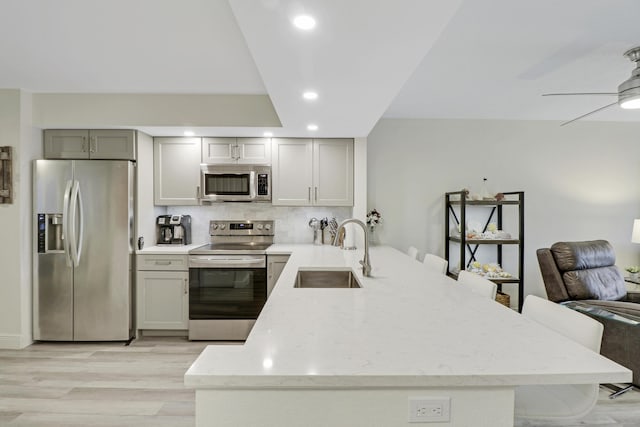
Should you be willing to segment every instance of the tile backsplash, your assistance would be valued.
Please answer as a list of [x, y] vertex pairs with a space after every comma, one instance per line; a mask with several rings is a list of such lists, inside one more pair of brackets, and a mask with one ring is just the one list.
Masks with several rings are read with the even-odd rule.
[[[313, 243], [313, 230], [308, 226], [310, 219], [314, 217], [318, 219], [335, 217], [338, 223], [352, 216], [352, 207], [290, 207], [274, 206], [263, 203], [222, 203], [203, 206], [167, 206], [167, 214], [187, 214], [192, 216], [192, 243], [207, 243], [210, 239], [208, 232], [209, 220], [244, 220], [248, 219], [261, 220], [275, 220], [275, 235], [274, 239], [276, 243]], [[328, 239], [328, 230], [325, 235]]]

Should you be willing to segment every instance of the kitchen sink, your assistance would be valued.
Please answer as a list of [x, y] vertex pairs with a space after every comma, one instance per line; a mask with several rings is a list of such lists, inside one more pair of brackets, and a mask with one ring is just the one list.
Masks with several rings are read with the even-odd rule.
[[362, 287], [359, 281], [351, 269], [301, 269], [298, 270], [294, 287], [299, 288], [360, 288]]

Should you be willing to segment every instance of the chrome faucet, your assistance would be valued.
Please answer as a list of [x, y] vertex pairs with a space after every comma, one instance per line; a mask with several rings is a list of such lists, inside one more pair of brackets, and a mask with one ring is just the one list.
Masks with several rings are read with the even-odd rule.
[[339, 246], [339, 240], [340, 232], [344, 230], [344, 226], [349, 223], [354, 223], [359, 225], [362, 227], [364, 234], [364, 259], [358, 262], [362, 265], [363, 276], [368, 277], [371, 275], [371, 266], [369, 256], [369, 246], [367, 228], [365, 224], [360, 220], [353, 218], [343, 221], [338, 227], [334, 239], [332, 243], [333, 246]]

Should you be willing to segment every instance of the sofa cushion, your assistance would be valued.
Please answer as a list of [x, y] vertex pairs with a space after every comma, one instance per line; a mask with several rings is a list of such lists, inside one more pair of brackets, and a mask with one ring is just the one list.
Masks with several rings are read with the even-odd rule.
[[561, 272], [586, 269], [599, 267], [612, 266], [615, 264], [615, 253], [610, 243], [605, 240], [595, 240], [593, 241], [569, 242], [559, 242], [552, 245], [550, 249], [556, 261], [557, 266]]
[[571, 299], [578, 300], [592, 299], [599, 300], [620, 300], [626, 296], [626, 288], [624, 280], [618, 268], [614, 266], [591, 268], [582, 270], [566, 271], [563, 274], [563, 280], [565, 284], [567, 292]]

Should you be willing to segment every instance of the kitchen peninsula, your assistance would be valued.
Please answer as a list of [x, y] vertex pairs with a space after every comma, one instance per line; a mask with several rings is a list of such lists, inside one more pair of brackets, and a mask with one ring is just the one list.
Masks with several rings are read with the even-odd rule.
[[[206, 348], [185, 375], [185, 385], [196, 389], [196, 426], [408, 426], [408, 399], [414, 397], [450, 399], [450, 420], [428, 424], [435, 426], [513, 426], [514, 387], [525, 384], [551, 384], [627, 382], [631, 379], [630, 371], [521, 316], [516, 312], [492, 301], [467, 292], [446, 276], [428, 272], [422, 264], [389, 247], [371, 247], [372, 277], [363, 277], [358, 261], [362, 258], [362, 250], [344, 251], [336, 247], [307, 245], [273, 245], [268, 252], [292, 254], [244, 346], [213, 345]], [[363, 288], [333, 289], [303, 289], [294, 287], [297, 270], [303, 268], [353, 268]]]

